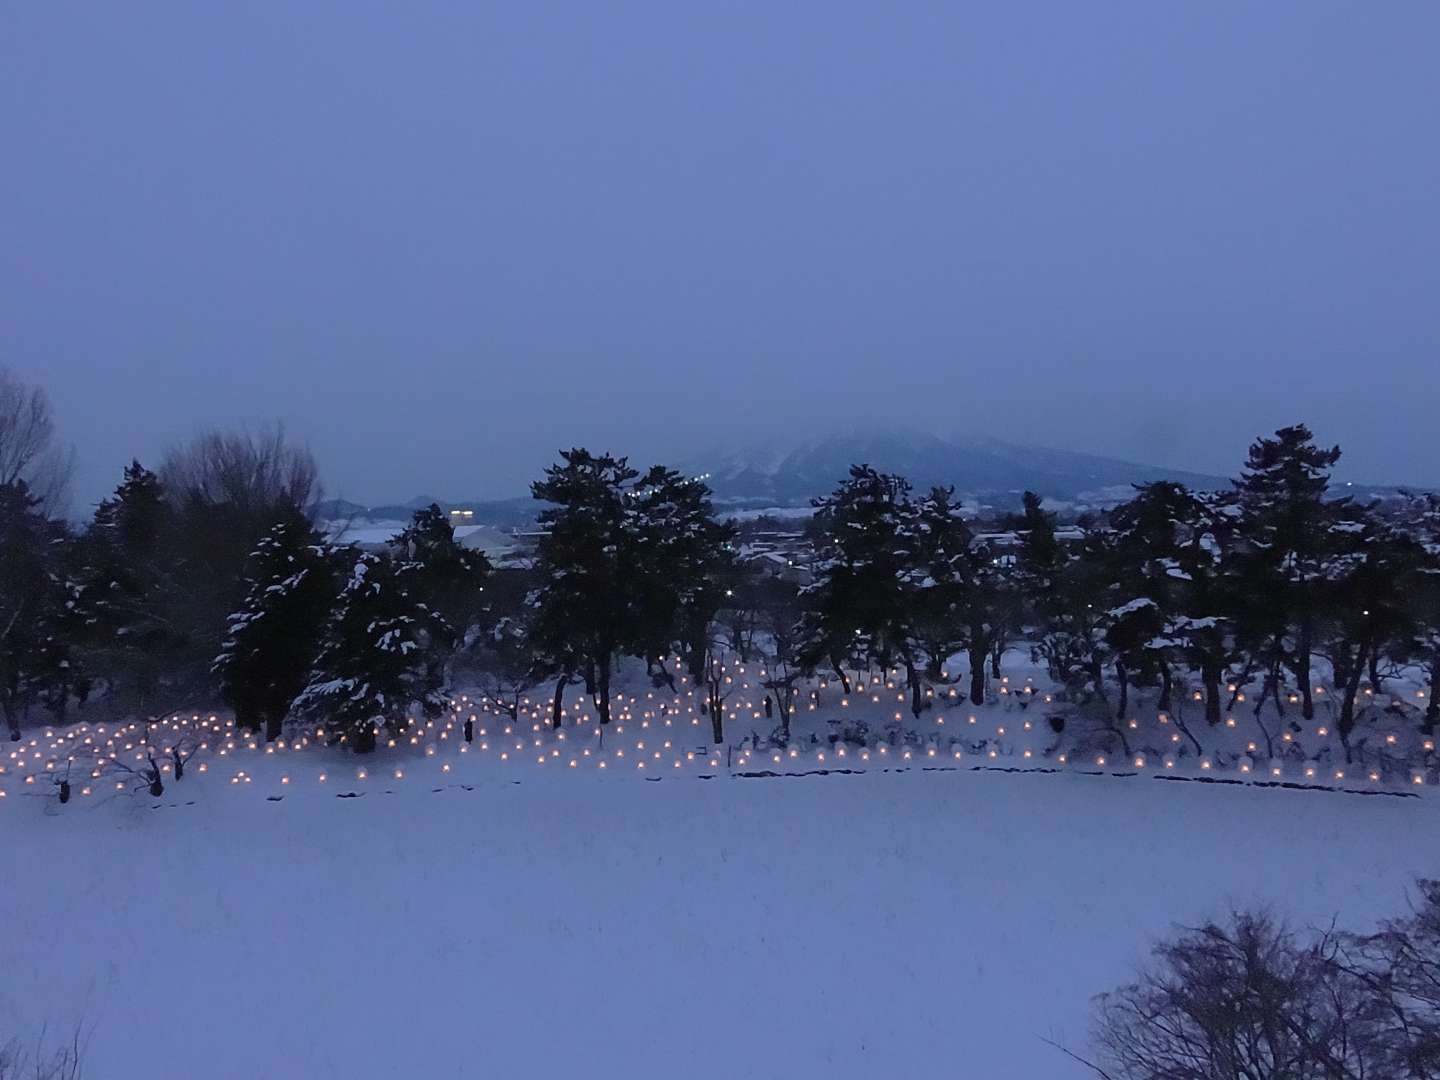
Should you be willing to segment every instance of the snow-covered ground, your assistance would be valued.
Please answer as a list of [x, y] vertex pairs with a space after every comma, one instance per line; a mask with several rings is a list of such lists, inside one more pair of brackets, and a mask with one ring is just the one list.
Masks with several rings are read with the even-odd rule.
[[[691, 696], [637, 688], [602, 741], [589, 721], [565, 728], [565, 739], [478, 710], [474, 743], [462, 742], [463, 712], [365, 758], [311, 745], [253, 749], [220, 719], [180, 780], [153, 799], [121, 772], [77, 779], [67, 806], [54, 796], [54, 746], [104, 745], [118, 733], [82, 727], [24, 744], [0, 779], [0, 848], [5, 916], [0, 933], [0, 1037], [87, 1027], [89, 1079], [460, 1076], [1081, 1077], [1044, 1038], [1084, 1046], [1090, 996], [1118, 984], [1167, 926], [1219, 913], [1227, 903], [1269, 903], [1299, 923], [1340, 920], [1358, 928], [1401, 909], [1412, 877], [1438, 874], [1440, 803], [1429, 784], [1351, 776], [1314, 791], [1269, 786], [1266, 768], [1244, 773], [1219, 744], [1247, 737], [1240, 728], [1216, 730], [1213, 765], [1076, 761], [1019, 687], [990, 706], [927, 712], [912, 740], [839, 750], [818, 736], [840, 712], [867, 710], [877, 729], [900, 705], [884, 687], [840, 701], [832, 686], [798, 717], [795, 756], [748, 744], [711, 752]], [[769, 726], [754, 715], [730, 720], [733, 740]], [[1168, 728], [1150, 717], [1134, 738], [1163, 744]], [[732, 705], [753, 705], [739, 671]]]

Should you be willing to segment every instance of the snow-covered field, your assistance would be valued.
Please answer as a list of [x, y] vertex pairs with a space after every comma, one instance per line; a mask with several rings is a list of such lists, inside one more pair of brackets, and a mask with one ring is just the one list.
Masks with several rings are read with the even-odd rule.
[[[539, 724], [549, 693], [534, 694], [535, 715], [513, 721], [463, 700], [454, 714], [363, 758], [302, 739], [267, 747], [206, 716], [156, 727], [151, 746], [205, 743], [158, 799], [114, 763], [92, 774], [96, 751], [144, 767], [136, 728], [93, 725], [36, 733], [0, 758], [0, 1038], [89, 1032], [88, 1079], [478, 1076], [1077, 1077], [1082, 1072], [1043, 1040], [1084, 1048], [1090, 996], [1120, 983], [1159, 933], [1239, 904], [1268, 903], [1300, 924], [1338, 918], [1357, 929], [1402, 909], [1413, 877], [1440, 874], [1440, 811], [1432, 752], [1402, 699], [1369, 709], [1360, 739], [1374, 767], [1337, 759], [1328, 700], [1315, 721], [1269, 726], [1279, 757], [1248, 751], [1264, 734], [1247, 711], [1212, 729], [1188, 717], [1203, 753], [1176, 737], [1176, 721], [1137, 704], [1129, 756], [1096, 752], [1093, 731], [1074, 718], [1057, 737], [1040, 673], [1011, 656], [1012, 681], [978, 710], [938, 689], [935, 706], [914, 722], [894, 685], [801, 693], [790, 751], [767, 746], [755, 670], [736, 667], [727, 702], [729, 747], [712, 749], [695, 694], [643, 686], [632, 674], [603, 739], [577, 690], [560, 736]], [[832, 745], [827, 736], [865, 719], [868, 742]], [[71, 799], [60, 804], [56, 780], [73, 756]], [[474, 742], [463, 742], [464, 717], [474, 713]]]
[[761, 778], [538, 769], [459, 759], [448, 774], [281, 786], [274, 761], [261, 758], [250, 784], [189, 777], [159, 800], [126, 796], [64, 807], [11, 798], [3, 824], [5, 919], [0, 944], [0, 1031], [60, 1031], [81, 1020], [91, 1033], [86, 1076], [99, 1080], [183, 1078], [470, 1076], [1079, 1077], [1041, 1037], [1083, 1044], [1089, 996], [1122, 980], [1149, 940], [1170, 925], [1220, 911], [1227, 901], [1272, 903], [1303, 923], [1338, 916], [1356, 926], [1399, 909], [1412, 876], [1437, 873], [1436, 800], [1164, 782], [1148, 777], [920, 770]]

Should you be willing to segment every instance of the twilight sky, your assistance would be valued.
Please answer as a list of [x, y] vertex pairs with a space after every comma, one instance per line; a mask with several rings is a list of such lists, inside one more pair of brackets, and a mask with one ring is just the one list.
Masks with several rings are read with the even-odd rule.
[[518, 494], [559, 446], [580, 443], [656, 459], [857, 425], [961, 430], [1231, 474], [1252, 435], [1301, 418], [1346, 449], [1345, 477], [1440, 485], [1440, 5], [1433, 0], [1218, 2], [675, 3], [282, 2], [10, 3], [0, 15], [0, 363], [47, 385], [81, 461], [77, 503], [100, 497], [132, 454], [146, 460], [202, 427], [281, 419], [319, 455], [330, 493], [363, 501]]

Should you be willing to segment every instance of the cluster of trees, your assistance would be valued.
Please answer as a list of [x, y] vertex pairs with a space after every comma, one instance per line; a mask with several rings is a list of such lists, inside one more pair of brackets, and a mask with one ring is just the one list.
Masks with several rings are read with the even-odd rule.
[[54, 463], [49, 407], [42, 392], [9, 380], [0, 397], [0, 461], [13, 475], [0, 485], [0, 707], [13, 740], [37, 713], [59, 723], [76, 707], [99, 701], [113, 717], [150, 716], [218, 700], [233, 709], [238, 723], [275, 739], [290, 719], [304, 719], [358, 750], [372, 749], [382, 731], [395, 738], [418, 713], [434, 717], [444, 707], [455, 664], [469, 665], [516, 714], [525, 688], [555, 677], [555, 722], [559, 724], [565, 685], [583, 679], [602, 723], [610, 720], [610, 682], [617, 656], [644, 657], [651, 672], [675, 685], [666, 658], [678, 653], [696, 680], [712, 661], [711, 627], [734, 577], [730, 527], [715, 521], [707, 487], [659, 465], [642, 475], [622, 459], [573, 449], [534, 486], [544, 531], [535, 568], [487, 593], [496, 575], [483, 554], [460, 545], [440, 508], [428, 506], [381, 552], [335, 543], [316, 529], [310, 517], [319, 492], [314, 460], [276, 429], [258, 433], [206, 434], [170, 452], [155, 472], [134, 461], [111, 497], [78, 529], [49, 511], [53, 484], [41, 496], [39, 465]]
[[977, 538], [954, 504], [951, 490], [937, 488], [917, 500], [906, 480], [859, 465], [833, 494], [817, 503], [817, 582], [807, 592], [799, 649], [807, 667], [829, 667], [848, 688], [845, 667], [903, 668], [916, 715], [927, 705], [921, 678], [937, 679], [953, 654], [968, 653], [971, 700], [981, 703], [1007, 643], [1023, 636], [1067, 695], [1119, 720], [1128, 716], [1131, 685], [1155, 687], [1160, 711], [1171, 711], [1178, 684], [1194, 679], [1212, 725], [1258, 684], [1254, 709], [1295, 707], [1311, 719], [1318, 657], [1340, 697], [1337, 732], [1348, 748], [1363, 683], [1377, 693], [1404, 668], [1420, 669], [1430, 688], [1422, 726], [1433, 732], [1440, 708], [1440, 502], [1430, 494], [1366, 506], [1329, 495], [1329, 477], [1340, 450], [1317, 447], [1308, 429], [1295, 425], [1255, 442], [1232, 492], [1193, 492], [1171, 481], [1141, 485], [1132, 499], [1061, 542], [1055, 518], [1033, 493], [1025, 493], [1023, 511], [1002, 523], [1008, 532]]
[[1067, 697], [1116, 722], [1127, 718], [1132, 685], [1155, 688], [1161, 712], [1197, 693], [1212, 724], [1258, 684], [1254, 707], [1314, 714], [1313, 686], [1322, 671], [1339, 693], [1338, 733], [1348, 748], [1363, 684], [1377, 692], [1404, 667], [1422, 669], [1431, 689], [1422, 725], [1430, 732], [1440, 717], [1440, 500], [1428, 495], [1364, 507], [1329, 495], [1329, 477], [1340, 451], [1319, 447], [1300, 425], [1256, 441], [1232, 492], [1194, 492], [1168, 481], [1140, 486], [1132, 500], [1067, 535], [1031, 492], [1020, 511], [977, 535], [947, 488], [916, 497], [904, 479], [861, 465], [815, 508], [811, 583], [802, 589], [737, 562], [734, 527], [716, 520], [706, 484], [659, 465], [642, 474], [622, 458], [571, 449], [533, 485], [542, 533], [533, 568], [496, 573], [481, 554], [459, 544], [439, 507], [423, 509], [384, 552], [337, 545], [316, 530], [309, 513], [319, 495], [315, 461], [279, 431], [204, 435], [168, 453], [155, 472], [135, 462], [82, 529], [55, 516], [53, 499], [66, 470], [42, 392], [0, 378], [0, 707], [14, 739], [37, 709], [58, 722], [76, 705], [99, 699], [113, 716], [150, 715], [222, 700], [243, 724], [276, 738], [289, 718], [307, 718], [360, 750], [443, 707], [445, 690], [459, 669], [513, 717], [530, 689], [553, 678], [552, 723], [561, 723], [566, 686], [582, 681], [601, 723], [609, 723], [616, 660], [635, 656], [657, 682], [675, 686], [677, 656], [722, 742], [727, 658], [764, 654], [766, 706], [786, 738], [799, 678], [832, 672], [847, 693], [855, 670], [902, 670], [916, 716], [933, 703], [933, 686], [968, 676], [968, 699], [983, 703], [1010, 644], [1027, 640]]
[[83, 531], [44, 514], [23, 480], [0, 489], [0, 698], [13, 740], [36, 709], [61, 722], [72, 707], [99, 699], [115, 716], [157, 715], [183, 705], [220, 700], [233, 708], [238, 722], [275, 739], [290, 716], [315, 716], [340, 737], [372, 746], [377, 727], [401, 728], [416, 704], [437, 713], [456, 632], [479, 608], [488, 566], [482, 554], [461, 548], [437, 506], [418, 512], [389, 553], [371, 554], [328, 542], [306, 516], [315, 489], [313, 461], [276, 431], [260, 435], [206, 436], [171, 453], [158, 473], [132, 462], [112, 498], [104, 499]]
[[611, 682], [615, 657], [626, 654], [645, 659], [648, 669], [674, 685], [665, 657], [678, 651], [692, 678], [700, 679], [711, 653], [709, 632], [735, 569], [730, 549], [733, 528], [715, 520], [707, 485], [659, 465], [642, 475], [624, 459], [573, 448], [532, 487], [533, 495], [548, 504], [541, 514], [536, 588], [524, 606], [522, 641], [528, 640], [532, 676], [558, 675], [551, 722], [560, 726], [563, 686], [578, 674], [595, 703], [601, 724], [610, 722]]
[[1418, 1080], [1440, 1076], [1440, 881], [1420, 881], [1413, 911], [1366, 935], [1327, 930], [1304, 935], [1291, 932], [1266, 912], [1237, 912], [1225, 922], [1187, 929], [1155, 948], [1152, 962], [1135, 982], [1097, 999], [1094, 1037], [1097, 1061], [1081, 1060], [1096, 1076], [1110, 1080]]
[[169, 452], [155, 472], [133, 461], [112, 496], [100, 502], [86, 526], [78, 529], [54, 513], [69, 458], [55, 449], [48, 401], [42, 392], [5, 375], [0, 381], [0, 677], [0, 707], [13, 740], [37, 711], [58, 723], [75, 707], [100, 700], [112, 716], [151, 716], [218, 698], [234, 708], [238, 721], [275, 737], [287, 717], [303, 713], [324, 717], [343, 736], [351, 726], [363, 743], [378, 723], [400, 724], [414, 702], [437, 708], [454, 615], [463, 626], [488, 570], [482, 556], [459, 548], [438, 508], [420, 512], [391, 555], [375, 556], [330, 544], [315, 530], [307, 514], [320, 493], [314, 459], [276, 428], [256, 433], [205, 434]]

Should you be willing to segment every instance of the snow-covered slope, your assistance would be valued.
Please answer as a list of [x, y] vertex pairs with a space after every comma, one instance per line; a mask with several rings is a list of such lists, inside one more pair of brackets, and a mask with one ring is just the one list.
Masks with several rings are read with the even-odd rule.
[[1040, 1038], [1083, 1043], [1089, 996], [1119, 982], [1153, 936], [1241, 901], [1273, 902], [1301, 922], [1340, 917], [1359, 926], [1400, 908], [1411, 875], [1434, 871], [1434, 802], [1271, 790], [1243, 790], [1086, 776], [919, 772], [778, 779], [547, 775], [531, 770], [512, 778], [374, 784], [353, 800], [310, 788], [267, 803], [254, 790], [214, 788], [152, 808], [134, 803], [5, 825], [7, 878], [0, 1027], [53, 1033], [82, 1018], [91, 1031], [87, 1076], [102, 1080], [452, 1077], [903, 1077], [1078, 1078], [1081, 1074]]
[[[1280, 779], [1376, 792], [1282, 788], [1241, 755], [1250, 724], [1200, 732], [1207, 758], [1164, 756], [1173, 729], [1151, 714], [1132, 733], [1137, 761], [1079, 760], [1083, 734], [1054, 737], [1040, 691], [1004, 689], [992, 705], [927, 711], [913, 739], [840, 749], [818, 736], [863, 714], [878, 732], [900, 706], [881, 685], [800, 708], [793, 754], [743, 742], [711, 751], [692, 696], [637, 689], [634, 683], [603, 738], [578, 700], [561, 736], [477, 710], [474, 743], [463, 743], [463, 711], [364, 758], [303, 742], [253, 748], [222, 720], [188, 721], [215, 735], [157, 800], [120, 769], [94, 779], [80, 769], [69, 804], [59, 805], [46, 763], [115, 738], [123, 760], [138, 752], [131, 728], [60, 731], [21, 745], [0, 778], [5, 917], [0, 936], [0, 1036], [90, 1031], [86, 1076], [101, 1080], [499, 1076], [618, 1077], [1081, 1077], [1042, 1037], [1083, 1046], [1090, 996], [1117, 984], [1166, 926], [1214, 915], [1230, 903], [1269, 903], [1301, 924], [1333, 917], [1358, 928], [1401, 909], [1412, 877], [1435, 872], [1440, 799], [1405, 776], [1314, 775], [1309, 765], [1327, 757], [1322, 721], [1300, 726]], [[747, 696], [752, 672], [736, 671], [730, 738], [770, 729]], [[1385, 747], [1397, 719], [1378, 710], [1371, 739]]]

